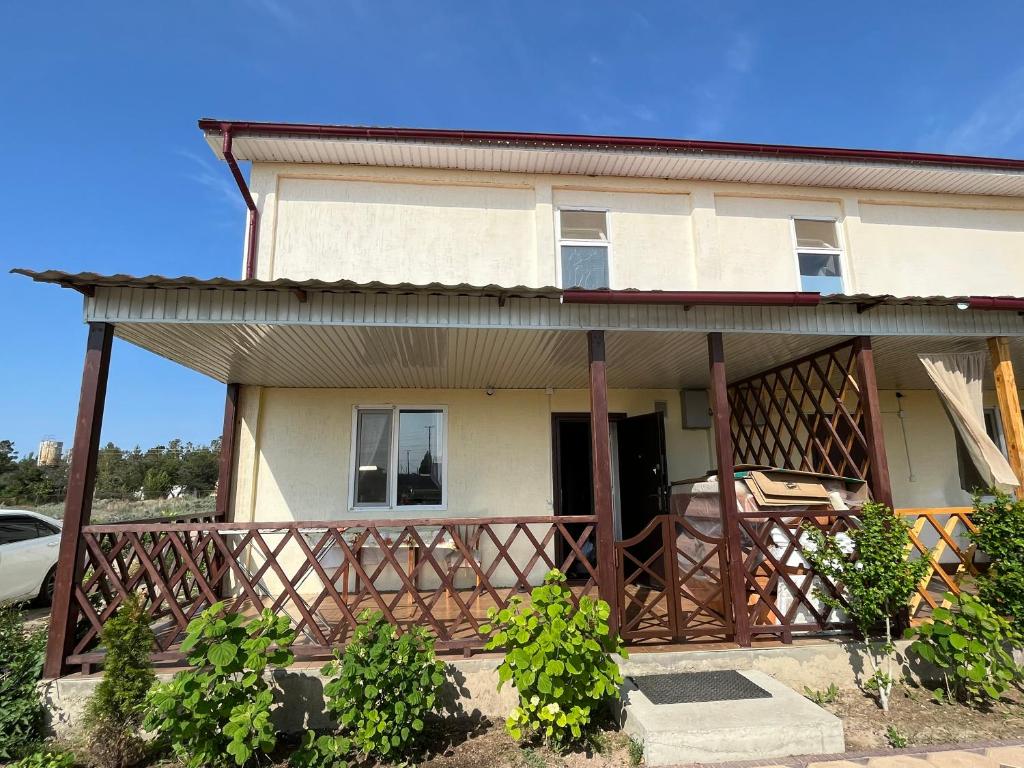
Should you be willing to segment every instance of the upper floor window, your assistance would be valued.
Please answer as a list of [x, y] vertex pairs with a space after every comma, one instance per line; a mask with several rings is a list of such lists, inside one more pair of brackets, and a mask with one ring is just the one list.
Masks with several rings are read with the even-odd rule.
[[830, 294], [844, 293], [844, 282], [842, 270], [842, 252], [836, 220], [827, 219], [808, 219], [794, 218], [793, 222], [796, 253], [800, 277], [800, 290]]
[[610, 246], [606, 211], [560, 209], [558, 213], [558, 229], [562, 288], [602, 289], [610, 287], [609, 276], [609, 264]]
[[427, 506], [440, 508], [445, 505], [445, 410], [441, 408], [360, 406], [355, 409], [355, 434], [353, 444], [353, 480], [352, 507], [374, 507]]

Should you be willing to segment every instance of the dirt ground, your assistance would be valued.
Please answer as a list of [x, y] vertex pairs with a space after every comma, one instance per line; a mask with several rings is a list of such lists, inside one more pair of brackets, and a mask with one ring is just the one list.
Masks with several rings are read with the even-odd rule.
[[1024, 696], [1016, 690], [987, 710], [978, 710], [962, 705], [934, 703], [929, 690], [907, 688], [895, 691], [887, 715], [878, 706], [875, 699], [855, 690], [842, 690], [836, 702], [822, 705], [843, 720], [847, 752], [890, 747], [886, 732], [890, 725], [906, 738], [908, 746], [961, 743], [1024, 738]]
[[[502, 724], [484, 720], [437, 720], [427, 725], [434, 735], [425, 753], [411, 763], [418, 768], [622, 768], [632, 765], [629, 753], [629, 737], [617, 731], [600, 731], [596, 749], [559, 754], [543, 747], [520, 746], [507, 735]], [[288, 768], [287, 753], [295, 745], [281, 742], [272, 768]], [[165, 759], [147, 763], [152, 768], [175, 768], [176, 762]], [[382, 768], [382, 764], [368, 762], [355, 764], [355, 768]]]

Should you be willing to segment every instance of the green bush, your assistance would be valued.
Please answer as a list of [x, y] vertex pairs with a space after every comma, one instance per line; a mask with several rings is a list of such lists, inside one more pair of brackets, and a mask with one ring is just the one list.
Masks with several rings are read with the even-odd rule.
[[73, 755], [67, 751], [45, 748], [36, 751], [11, 764], [11, 768], [72, 768], [76, 762]]
[[[910, 539], [907, 524], [895, 516], [891, 509], [881, 503], [867, 502], [858, 516], [858, 524], [847, 533], [851, 547], [834, 535], [827, 535], [810, 523], [804, 528], [810, 541], [803, 551], [804, 556], [818, 574], [841, 586], [846, 603], [820, 590], [815, 593], [821, 601], [834, 608], [844, 608], [856, 625], [864, 641], [865, 655], [872, 672], [864, 687], [875, 693], [883, 710], [888, 711], [888, 704], [893, 685], [892, 664], [895, 648], [892, 638], [892, 619], [904, 607], [927, 572], [929, 563], [925, 556], [909, 561]], [[873, 637], [879, 625], [884, 625], [884, 638], [881, 644], [873, 644]]]
[[322, 669], [322, 674], [330, 680], [323, 686], [328, 711], [338, 723], [338, 735], [318, 737], [309, 732], [295, 764], [333, 765], [352, 751], [387, 762], [401, 761], [412, 756], [425, 726], [424, 717], [435, 709], [439, 690], [445, 681], [444, 664], [435, 658], [435, 640], [424, 627], [414, 626], [401, 634], [379, 612], [365, 611], [359, 617], [360, 623], [344, 650]]
[[984, 503], [978, 495], [974, 500], [974, 510], [971, 518], [978, 530], [968, 535], [972, 542], [991, 559], [990, 568], [978, 579], [979, 593], [982, 599], [1003, 615], [1013, 620], [1024, 618], [1024, 502], [1002, 493], [996, 493], [992, 501]]
[[36, 687], [42, 673], [46, 638], [45, 631], [25, 632], [20, 612], [13, 607], [0, 608], [0, 761], [7, 761], [19, 757], [40, 740], [43, 717], [42, 701]]
[[247, 764], [276, 748], [277, 734], [270, 720], [274, 694], [264, 675], [268, 668], [286, 668], [295, 659], [290, 647], [295, 637], [287, 617], [276, 617], [268, 610], [248, 622], [242, 615], [225, 612], [224, 602], [214, 604], [190, 622], [181, 648], [192, 668], [177, 674], [170, 682], [156, 686], [150, 693], [144, 727], [155, 732], [189, 768]]
[[105, 623], [100, 635], [102, 645], [106, 652], [103, 677], [87, 706], [86, 723], [89, 731], [88, 746], [92, 761], [101, 768], [126, 768], [138, 762], [145, 753], [145, 744], [138, 734], [145, 712], [146, 698], [155, 681], [150, 655], [154, 641], [149, 618], [142, 603], [135, 594], [130, 594], [112, 619]]
[[622, 677], [611, 653], [627, 654], [620, 638], [611, 634], [607, 623], [610, 613], [608, 604], [585, 596], [580, 598], [578, 608], [572, 604], [570, 590], [564, 586], [565, 575], [555, 569], [546, 575], [543, 585], [533, 589], [529, 606], [515, 597], [508, 608], [488, 610], [490, 624], [481, 627], [482, 632], [490, 634], [488, 650], [505, 649], [506, 655], [499, 669], [499, 689], [510, 680], [518, 692], [518, 705], [507, 718], [506, 727], [510, 735], [517, 740], [537, 736], [553, 747], [561, 749], [592, 737], [598, 708], [618, 696]]
[[910, 646], [910, 652], [938, 668], [942, 674], [944, 685], [932, 691], [935, 698], [977, 704], [999, 699], [1022, 674], [1007, 647], [1020, 644], [1021, 639], [1008, 622], [989, 606], [969, 594], [954, 595], [948, 592], [944, 599], [954, 604], [953, 610], [939, 607], [933, 611], [932, 621], [917, 628], [907, 629], [906, 638], [918, 637]]

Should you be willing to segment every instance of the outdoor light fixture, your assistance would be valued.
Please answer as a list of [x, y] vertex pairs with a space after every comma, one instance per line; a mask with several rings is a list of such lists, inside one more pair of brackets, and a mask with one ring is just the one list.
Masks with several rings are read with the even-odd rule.
[[357, 469], [361, 472], [372, 471], [378, 471], [378, 467], [375, 465], [362, 465]]
[[485, 390], [485, 394], [488, 396], [493, 396], [495, 393], [495, 388], [492, 386], [488, 386]]
[[961, 301], [956, 303], [956, 308], [959, 310], [967, 310], [970, 306], [968, 302]]

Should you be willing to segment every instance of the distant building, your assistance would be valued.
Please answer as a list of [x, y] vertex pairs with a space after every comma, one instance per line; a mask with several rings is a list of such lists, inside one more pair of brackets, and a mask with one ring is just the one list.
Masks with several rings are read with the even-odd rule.
[[37, 454], [37, 466], [56, 466], [60, 464], [62, 453], [63, 443], [59, 441], [46, 439], [40, 442]]

